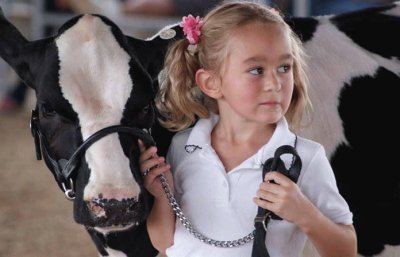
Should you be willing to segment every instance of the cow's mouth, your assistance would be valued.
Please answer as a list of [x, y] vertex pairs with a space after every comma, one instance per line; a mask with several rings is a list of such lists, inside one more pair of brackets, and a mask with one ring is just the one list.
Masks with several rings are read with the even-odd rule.
[[136, 222], [131, 224], [125, 225], [114, 225], [106, 227], [94, 227], [95, 230], [103, 234], [105, 234], [113, 232], [123, 231], [128, 230], [139, 225], [139, 222]]

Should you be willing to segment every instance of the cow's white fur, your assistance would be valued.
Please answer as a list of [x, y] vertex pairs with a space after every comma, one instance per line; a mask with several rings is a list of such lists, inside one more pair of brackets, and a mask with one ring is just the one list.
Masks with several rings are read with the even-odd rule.
[[328, 20], [329, 16], [322, 17], [313, 38], [304, 44], [307, 53], [313, 53], [309, 57], [308, 64], [310, 72], [310, 97], [313, 104], [314, 110], [311, 126], [302, 132], [302, 135], [320, 142], [325, 148], [329, 157], [341, 142], [347, 143], [344, 135], [341, 121], [337, 109], [339, 101], [339, 95], [344, 83], [348, 83], [352, 78], [364, 75], [374, 74], [380, 66], [365, 50], [356, 45], [353, 41], [340, 31]]
[[392, 16], [396, 16], [399, 17], [400, 11], [400, 1], [398, 1], [394, 2], [394, 4], [397, 5], [393, 8], [387, 11], [381, 13]]
[[[109, 248], [106, 247], [105, 250], [108, 252], [109, 256], [107, 257], [127, 257], [127, 255], [121, 251], [116, 250]], [[99, 256], [101, 257], [101, 255]]]
[[[60, 65], [59, 78], [60, 87], [64, 96], [70, 103], [77, 114], [80, 122], [82, 135], [84, 140], [97, 131], [108, 126], [120, 124], [124, 108], [133, 87], [129, 71], [130, 56], [122, 49], [111, 32], [110, 27], [103, 23], [101, 19], [95, 16], [85, 15], [71, 28], [57, 38], [56, 43], [58, 48]], [[87, 151], [85, 156], [91, 172], [88, 184], [84, 191], [84, 200], [90, 200], [102, 194], [104, 198], [111, 197], [119, 200], [125, 198], [138, 196], [140, 189], [130, 170], [128, 158], [124, 154], [117, 134], [111, 134], [94, 143]]]

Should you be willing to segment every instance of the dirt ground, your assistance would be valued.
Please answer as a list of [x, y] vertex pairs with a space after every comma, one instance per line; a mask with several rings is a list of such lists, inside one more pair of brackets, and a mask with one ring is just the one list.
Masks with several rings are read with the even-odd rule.
[[72, 214], [72, 203], [66, 199], [56, 184], [50, 172], [45, 166], [44, 162], [36, 160], [33, 141], [29, 129], [30, 114], [26, 109], [9, 115], [0, 115], [0, 257], [93, 257], [98, 256], [93, 243], [83, 227], [74, 222]]

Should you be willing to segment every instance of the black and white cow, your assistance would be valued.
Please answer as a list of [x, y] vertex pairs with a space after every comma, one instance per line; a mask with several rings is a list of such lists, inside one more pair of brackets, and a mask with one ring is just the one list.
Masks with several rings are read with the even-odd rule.
[[[367, 256], [375, 256], [383, 252], [385, 245], [400, 246], [400, 168], [396, 165], [399, 151], [395, 150], [400, 143], [400, 112], [397, 93], [400, 88], [400, 38], [396, 36], [400, 31], [400, 2], [396, 2], [391, 5], [341, 15], [302, 19], [294, 19], [290, 22], [295, 31], [302, 36], [306, 51], [309, 56], [309, 66], [311, 87], [310, 92], [314, 108], [313, 121], [310, 127], [304, 131], [304, 135], [322, 143], [325, 147], [335, 173], [339, 190], [348, 202], [354, 215], [354, 223], [358, 238], [358, 253]], [[395, 256], [392, 252], [381, 256]], [[400, 253], [400, 247], [395, 252]]]
[[[152, 46], [157, 40], [146, 44], [146, 49], [142, 48], [142, 42], [124, 35], [117, 26], [104, 17], [93, 15], [82, 15], [70, 20], [61, 27], [57, 35], [37, 41], [27, 41], [15, 27], [0, 13], [0, 56], [13, 67], [24, 82], [35, 90], [38, 104], [32, 114], [32, 131], [35, 137], [38, 157], [42, 155], [48, 167], [52, 172], [61, 189], [65, 191], [68, 198], [74, 199], [74, 217], [77, 222], [85, 226], [95, 242], [100, 254], [104, 256], [156, 256], [157, 252], [151, 245], [146, 229], [145, 221], [152, 200], [142, 185], [142, 178], [137, 161], [139, 152], [137, 142], [141, 138], [151, 144], [151, 140], [142, 129], [148, 130], [153, 126], [154, 120], [153, 100], [156, 95], [150, 70], [160, 70], [160, 66], [153, 66], [138, 58], [146, 53], [146, 57], [152, 59], [162, 58], [165, 50]], [[149, 47], [154, 50], [154, 58], [150, 52]]]
[[[74, 212], [75, 220], [87, 227], [102, 256], [153, 256], [157, 254], [150, 244], [143, 222], [152, 199], [147, 199], [138, 174], [136, 138], [146, 135], [118, 130], [121, 126], [133, 128], [152, 128], [155, 140], [164, 155], [172, 135], [154, 123], [153, 97], [158, 85], [157, 80], [168, 44], [175, 39], [163, 39], [176, 33], [175, 38], [183, 37], [178, 26], [167, 28], [148, 41], [142, 41], [126, 36], [109, 20], [101, 16], [85, 15], [76, 17], [65, 24], [56, 36], [33, 42], [27, 41], [1, 14], [0, 19], [0, 54], [36, 92], [38, 106], [33, 121], [44, 139], [41, 146], [51, 153], [52, 158], [45, 160], [50, 170], [57, 166], [61, 169], [73, 165], [62, 176], [67, 190], [71, 189], [70, 177], [75, 189]], [[400, 177], [396, 163], [397, 152], [396, 147], [400, 140], [396, 99], [396, 89], [400, 84], [400, 41], [396, 35], [400, 30], [400, 1], [391, 5], [340, 15], [303, 18], [288, 18], [288, 22], [302, 39], [308, 56], [311, 86], [310, 94], [314, 107], [312, 123], [302, 134], [322, 143], [325, 147], [335, 172], [339, 188], [354, 214], [354, 221], [357, 232], [359, 253], [365, 256], [394, 256], [381, 251], [388, 245], [400, 246], [400, 209]], [[102, 134], [85, 146], [76, 160], [66, 165], [67, 160], [75, 159], [76, 150], [98, 132], [111, 126], [119, 126], [106, 137]], [[56, 181], [60, 175], [55, 171]], [[58, 162], [55, 166], [51, 160]]]

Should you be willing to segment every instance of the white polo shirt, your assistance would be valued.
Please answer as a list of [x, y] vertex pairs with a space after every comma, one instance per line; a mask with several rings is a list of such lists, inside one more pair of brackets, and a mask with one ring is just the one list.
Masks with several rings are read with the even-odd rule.
[[[175, 190], [175, 195], [183, 211], [196, 230], [210, 238], [218, 240], [235, 240], [247, 235], [254, 230], [254, 218], [257, 212], [257, 206], [253, 201], [262, 179], [261, 165], [269, 158], [273, 157], [275, 149], [284, 144], [294, 145], [295, 135], [289, 131], [287, 122], [284, 118], [279, 122], [275, 131], [269, 142], [256, 153], [228, 173], [211, 145], [211, 132], [219, 117], [214, 115], [207, 119], [200, 119], [193, 128], [177, 133], [173, 138], [167, 158], [174, 176]], [[300, 189], [322, 213], [335, 222], [345, 224], [352, 224], [352, 215], [346, 202], [338, 191], [333, 171], [321, 145], [312, 141], [298, 137], [296, 149], [302, 161], [302, 168], [298, 183]], [[220, 248], [208, 245], [200, 241], [188, 232], [177, 219], [173, 245], [167, 249], [167, 257], [251, 257], [253, 241], [241, 247], [227, 248]], [[295, 257], [301, 255], [306, 239], [305, 234], [295, 225], [284, 220], [270, 220], [266, 240], [267, 248], [271, 257]], [[292, 158], [288, 158], [285, 162], [288, 167]]]

